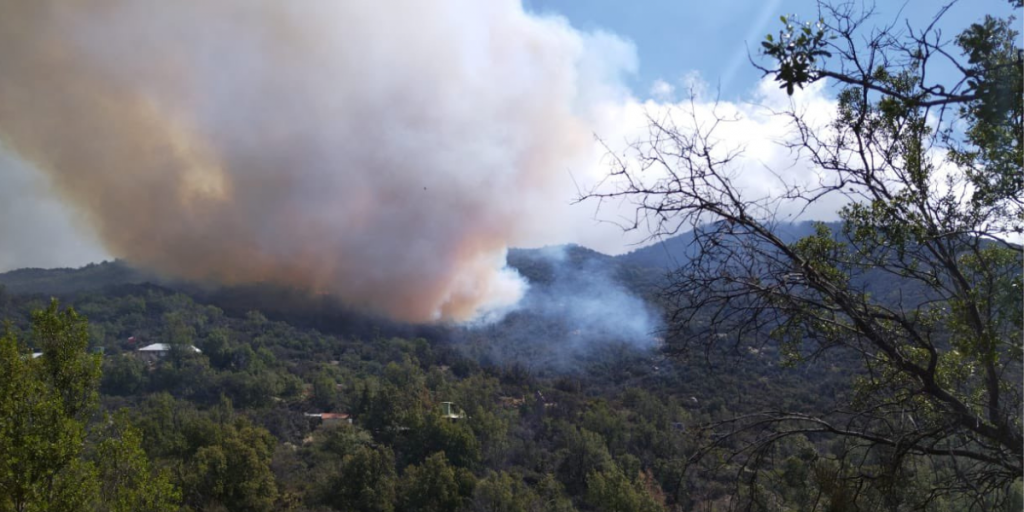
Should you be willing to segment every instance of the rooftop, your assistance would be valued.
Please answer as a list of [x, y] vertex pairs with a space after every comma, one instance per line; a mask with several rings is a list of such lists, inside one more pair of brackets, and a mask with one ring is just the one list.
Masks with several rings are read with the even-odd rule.
[[[143, 352], [167, 352], [172, 349], [172, 345], [165, 343], [154, 343], [138, 349], [138, 351]], [[201, 353], [201, 350], [194, 346], [190, 345], [189, 344], [189, 348], [196, 353]]]

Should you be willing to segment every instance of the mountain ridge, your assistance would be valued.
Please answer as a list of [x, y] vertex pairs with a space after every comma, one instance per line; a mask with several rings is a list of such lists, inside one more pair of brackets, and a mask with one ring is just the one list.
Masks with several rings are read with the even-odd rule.
[[[561, 260], [578, 269], [586, 265], [607, 265], [615, 273], [631, 270], [635, 273], [648, 274], [645, 280], [649, 280], [656, 274], [661, 277], [687, 260], [696, 250], [692, 230], [619, 255], [611, 255], [577, 244], [565, 244], [532, 248], [509, 248], [507, 264], [518, 271], [531, 283], [542, 283], [551, 278], [530, 265], [547, 260]], [[35, 293], [60, 295], [101, 290], [111, 286], [150, 283], [175, 289], [208, 286], [162, 277], [155, 273], [133, 266], [128, 261], [116, 260], [91, 263], [79, 268], [48, 268], [27, 267], [0, 273], [0, 284], [10, 293]], [[812, 233], [814, 222], [779, 224], [780, 235], [789, 242]], [[839, 223], [825, 223], [836, 232]]]

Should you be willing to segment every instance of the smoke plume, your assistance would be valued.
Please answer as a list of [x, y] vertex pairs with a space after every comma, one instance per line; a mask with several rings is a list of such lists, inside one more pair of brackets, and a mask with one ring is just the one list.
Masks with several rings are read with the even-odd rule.
[[514, 0], [344, 2], [323, 0], [0, 0], [0, 142], [44, 174], [61, 199], [94, 231], [110, 254], [175, 277], [231, 283], [271, 282], [337, 295], [347, 302], [404, 320], [466, 319], [518, 300], [523, 282], [504, 266], [506, 246], [526, 239], [527, 227], [545, 222], [543, 204], [566, 201], [565, 190], [551, 184], [579, 155], [591, 150], [591, 132], [575, 110], [594, 92], [579, 85], [588, 80], [584, 36], [559, 19], [531, 15]]
[[575, 372], [586, 367], [588, 361], [611, 351], [617, 360], [627, 355], [649, 355], [649, 351], [657, 346], [664, 327], [661, 312], [642, 298], [636, 288], [641, 279], [627, 277], [630, 273], [641, 272], [660, 277], [663, 273], [657, 270], [632, 267], [627, 272], [619, 259], [577, 246], [560, 245], [534, 249], [512, 249], [508, 261], [530, 279], [531, 286], [514, 311], [508, 312], [497, 321], [480, 326], [472, 325], [460, 336], [452, 337], [470, 355], [482, 360], [505, 365], [518, 364], [532, 371]]

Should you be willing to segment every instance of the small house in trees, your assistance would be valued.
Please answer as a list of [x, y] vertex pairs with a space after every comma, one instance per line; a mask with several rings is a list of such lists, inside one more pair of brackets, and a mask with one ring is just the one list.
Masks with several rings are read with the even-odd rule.
[[317, 423], [317, 426], [322, 426], [327, 427], [337, 425], [344, 423], [352, 424], [353, 422], [351, 415], [344, 413], [304, 413], [305, 417]]
[[464, 411], [463, 413], [453, 402], [441, 402], [441, 408], [442, 416], [447, 419], [454, 421], [466, 418]]
[[[172, 349], [172, 345], [165, 343], [155, 343], [139, 348], [136, 353], [143, 359], [149, 361], [154, 361], [164, 358]], [[196, 353], [201, 353], [201, 350], [194, 346], [190, 345], [187, 347], [182, 347], [186, 350]]]

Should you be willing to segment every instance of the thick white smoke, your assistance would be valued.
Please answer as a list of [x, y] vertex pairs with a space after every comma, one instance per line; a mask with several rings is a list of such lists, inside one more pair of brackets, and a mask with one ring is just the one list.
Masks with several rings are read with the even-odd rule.
[[109, 253], [174, 276], [225, 282], [270, 281], [336, 294], [350, 303], [406, 320], [466, 319], [484, 309], [517, 301], [523, 284], [503, 265], [507, 244], [526, 239], [529, 226], [547, 223], [545, 205], [569, 201], [564, 188], [554, 185], [591, 146], [591, 130], [579, 116], [580, 108], [604, 93], [603, 75], [616, 75], [588, 62], [588, 52], [603, 46], [631, 56], [630, 48], [613, 37], [581, 34], [559, 19], [529, 15], [515, 0], [344, 2], [324, 0], [85, 0], [0, 0], [0, 136], [8, 148], [46, 174], [57, 193], [93, 228]]
[[[561, 18], [528, 14], [518, 0], [375, 1], [301, 0], [0, 0], [0, 151], [14, 152], [18, 166], [0, 165], [0, 200], [9, 216], [0, 220], [0, 268], [95, 259], [99, 251], [82, 240], [97, 238], [106, 253], [171, 276], [228, 283], [270, 282], [335, 294], [350, 304], [404, 320], [468, 319], [488, 310], [505, 310], [523, 294], [523, 282], [504, 266], [506, 247], [574, 242], [611, 253], [629, 249], [618, 228], [593, 219], [628, 222], [633, 208], [627, 203], [569, 207], [580, 186], [585, 191], [607, 173], [605, 154], [645, 135], [646, 116], [692, 109], [709, 120], [716, 105], [703, 99], [675, 106], [671, 84], [660, 85], [657, 101], [639, 101], [622, 84], [621, 75], [637, 69], [635, 48], [612, 34], [579, 32]], [[718, 114], [740, 118], [719, 135], [746, 147], [751, 158], [736, 171], [752, 190], [771, 194], [769, 167], [816, 179], [807, 167], [792, 167], [790, 156], [765, 135], [786, 132], [786, 121], [749, 104], [719, 103]], [[26, 201], [25, 190], [48, 185], [59, 201]], [[832, 107], [816, 90], [811, 95], [815, 110]], [[47, 236], [64, 241], [53, 245], [36, 243]], [[26, 179], [26, 166], [36, 169], [38, 178]], [[646, 235], [641, 230], [627, 238], [635, 243]], [[66, 237], [70, 224], [83, 236]]]

